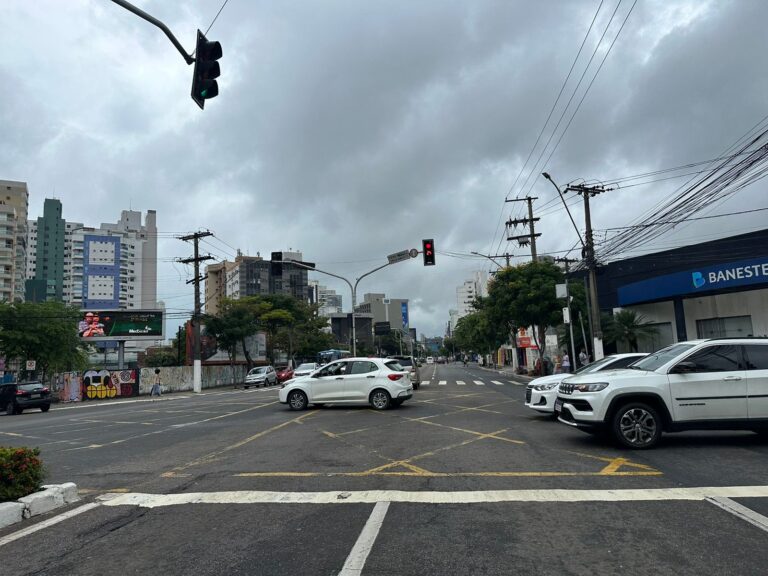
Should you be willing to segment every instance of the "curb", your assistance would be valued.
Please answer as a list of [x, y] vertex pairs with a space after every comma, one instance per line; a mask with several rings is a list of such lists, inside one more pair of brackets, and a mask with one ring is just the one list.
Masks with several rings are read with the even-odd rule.
[[60, 507], [76, 502], [80, 500], [76, 484], [71, 482], [58, 485], [42, 485], [43, 490], [11, 502], [0, 503], [0, 529], [4, 528], [38, 515], [46, 513]]

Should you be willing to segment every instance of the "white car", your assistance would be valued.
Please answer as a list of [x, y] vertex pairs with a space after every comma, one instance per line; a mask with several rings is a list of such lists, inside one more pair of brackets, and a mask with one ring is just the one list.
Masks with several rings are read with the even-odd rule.
[[557, 395], [559, 384], [567, 378], [577, 375], [623, 368], [648, 355], [644, 353], [626, 353], [610, 355], [583, 367], [572, 373], [560, 373], [534, 379], [527, 385], [526, 392], [525, 405], [534, 410], [541, 413], [554, 415], [554, 406]]
[[434, 364], [435, 360], [434, 361], [434, 357], [427, 357], [426, 359], [426, 363], [429, 364]]
[[259, 366], [251, 369], [246, 376], [244, 388], [247, 388], [252, 385], [257, 386], [269, 386], [277, 384], [277, 374], [275, 370], [272, 366]]
[[297, 378], [287, 381], [279, 391], [279, 401], [294, 410], [303, 410], [310, 404], [321, 406], [327, 403], [338, 404], [370, 404], [375, 410], [384, 410], [390, 407], [395, 407], [413, 396], [413, 387], [409, 374], [396, 360], [375, 358], [348, 358], [327, 364], [307, 377]]
[[303, 363], [295, 368], [294, 372], [293, 377], [296, 378], [309, 375], [320, 367], [320, 365], [316, 363]]
[[605, 430], [622, 446], [637, 449], [650, 448], [658, 442], [662, 433], [698, 429], [751, 430], [764, 435], [768, 434], [768, 338], [727, 338], [682, 342], [658, 351], [635, 363], [630, 369], [580, 375], [564, 380], [559, 386], [555, 409], [559, 414], [559, 421], [588, 431]]

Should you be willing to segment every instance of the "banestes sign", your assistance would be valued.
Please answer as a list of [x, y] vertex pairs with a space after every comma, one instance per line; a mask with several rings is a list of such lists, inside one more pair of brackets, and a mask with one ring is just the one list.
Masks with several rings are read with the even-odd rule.
[[661, 276], [619, 287], [618, 292], [619, 305], [625, 305], [662, 299], [668, 297], [751, 285], [768, 284], [768, 256], [763, 258], [739, 261], [715, 265], [699, 269]]

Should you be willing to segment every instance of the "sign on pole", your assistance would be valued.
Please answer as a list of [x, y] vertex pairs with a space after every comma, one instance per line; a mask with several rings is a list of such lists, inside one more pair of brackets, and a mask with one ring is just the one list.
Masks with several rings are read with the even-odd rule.
[[29, 371], [34, 371], [36, 368], [36, 361], [34, 360], [27, 360], [26, 363], [26, 370]]
[[571, 323], [570, 314], [570, 310], [568, 307], [564, 307], [563, 309], [562, 307], [563, 319], [563, 323], [565, 324], [569, 324]]
[[556, 298], [566, 298], [567, 296], [567, 285], [565, 284], [557, 284], [555, 285], [556, 291]]
[[390, 264], [392, 264], [406, 260], [411, 259], [410, 250], [404, 250], [389, 255], [387, 257]]

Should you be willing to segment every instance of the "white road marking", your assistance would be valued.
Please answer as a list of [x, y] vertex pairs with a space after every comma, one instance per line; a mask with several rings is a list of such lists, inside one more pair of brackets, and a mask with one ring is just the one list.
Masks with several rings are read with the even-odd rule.
[[724, 510], [745, 521], [767, 532], [768, 532], [768, 517], [762, 515], [757, 512], [738, 503], [727, 497], [719, 496], [707, 498], [708, 501]]
[[430, 380], [425, 380], [427, 381], [422, 381], [421, 384], [423, 386], [429, 386], [430, 384]]
[[475, 380], [474, 382], [476, 385], [483, 386], [485, 385], [485, 383], [481, 381]]
[[442, 380], [438, 382], [438, 385], [440, 386], [444, 386], [448, 383], [446, 381]]
[[363, 567], [372, 548], [383, 523], [385, 517], [390, 503], [386, 501], [379, 501], [376, 504], [369, 518], [360, 534], [341, 571], [339, 572], [339, 576], [359, 576], [362, 572]]
[[109, 493], [99, 497], [103, 505], [110, 506], [134, 505], [149, 508], [190, 504], [270, 504], [274, 503], [295, 504], [374, 504], [378, 502], [420, 503], [433, 504], [463, 504], [505, 502], [622, 502], [645, 501], [702, 501], [715, 498], [768, 498], [768, 485], [747, 486], [602, 490], [533, 489], [523, 490], [457, 491], [408, 491], [386, 490], [310, 492], [237, 491], [164, 494], [132, 493]]
[[491, 381], [493, 384], [502, 386], [505, 385], [501, 382], [497, 381]]
[[0, 546], [3, 546], [16, 540], [53, 525], [95, 508], [101, 506], [102, 502], [93, 502], [70, 510], [41, 522], [35, 524], [29, 527], [0, 538]]
[[466, 385], [465, 384], [465, 382], [463, 381], [458, 380], [456, 381], [457, 385], [462, 386]]
[[526, 385], [528, 384], [515, 381], [510, 381], [510, 383], [515, 385], [518, 386], [528, 386]]

